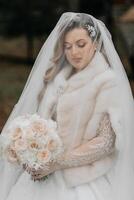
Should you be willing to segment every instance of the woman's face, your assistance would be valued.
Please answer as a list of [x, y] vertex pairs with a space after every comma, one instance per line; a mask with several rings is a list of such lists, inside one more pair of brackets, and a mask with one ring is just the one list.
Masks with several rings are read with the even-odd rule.
[[71, 65], [78, 71], [86, 67], [91, 60], [94, 54], [95, 50], [95, 44], [93, 43], [86, 30], [82, 28], [76, 28], [70, 31], [65, 35], [64, 44], [64, 51], [66, 58]]

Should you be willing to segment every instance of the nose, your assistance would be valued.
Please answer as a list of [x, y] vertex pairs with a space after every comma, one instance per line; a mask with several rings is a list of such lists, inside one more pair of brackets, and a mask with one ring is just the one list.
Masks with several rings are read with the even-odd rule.
[[72, 47], [72, 52], [71, 50], [72, 56], [74, 56], [78, 54], [78, 49], [75, 45], [73, 46]]

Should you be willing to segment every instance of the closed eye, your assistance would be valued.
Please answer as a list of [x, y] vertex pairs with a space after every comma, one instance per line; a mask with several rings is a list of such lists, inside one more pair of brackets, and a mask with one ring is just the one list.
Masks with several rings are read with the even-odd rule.
[[64, 49], [69, 49], [73, 46], [71, 44], [67, 43], [64, 44]]
[[85, 43], [83, 44], [77, 44], [77, 46], [81, 48], [85, 47], [86, 44]]

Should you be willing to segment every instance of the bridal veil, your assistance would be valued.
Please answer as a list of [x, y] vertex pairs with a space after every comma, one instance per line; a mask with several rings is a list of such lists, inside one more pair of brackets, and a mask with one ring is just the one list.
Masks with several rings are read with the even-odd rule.
[[[39, 104], [38, 97], [40, 90], [45, 87], [44, 78], [45, 73], [48, 69], [52, 67], [54, 63], [52, 59], [55, 47], [59, 39], [64, 31], [73, 21], [81, 19], [83, 15], [86, 16], [86, 19], [92, 21], [94, 27], [98, 35], [93, 39], [98, 42], [98, 46], [97, 51], [103, 51], [104, 54], [111, 68], [115, 73], [117, 78], [119, 91], [120, 93], [112, 98], [117, 98], [120, 104], [121, 110], [121, 120], [117, 123], [120, 123], [121, 128], [121, 132], [117, 138], [116, 144], [119, 151], [118, 158], [113, 172], [111, 186], [111, 200], [134, 200], [134, 190], [133, 186], [134, 180], [134, 148], [133, 150], [134, 142], [134, 121], [133, 123], [134, 115], [134, 105], [132, 93], [126, 73], [118, 55], [114, 47], [111, 36], [109, 32], [102, 21], [99, 20], [88, 14], [80, 13], [67, 12], [62, 15], [55, 27], [42, 47], [38, 55], [24, 88], [22, 93], [18, 101], [14, 107], [2, 131], [3, 135], [6, 130], [10, 121], [16, 117], [23, 114], [28, 113], [32, 114], [38, 111]], [[62, 58], [58, 64], [62, 67], [64, 65], [65, 59], [64, 54]], [[77, 120], [79, 120], [78, 117], [77, 115]]]

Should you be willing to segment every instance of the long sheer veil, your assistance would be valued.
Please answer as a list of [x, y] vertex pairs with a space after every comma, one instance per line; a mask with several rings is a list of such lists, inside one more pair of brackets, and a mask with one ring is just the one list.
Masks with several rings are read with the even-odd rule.
[[[92, 19], [95, 27], [97, 27], [100, 33], [100, 40], [99, 38], [100, 46], [103, 42], [103, 48], [104, 52], [109, 64], [116, 74], [118, 78], [118, 85], [120, 94], [114, 98], [119, 98], [120, 103], [122, 110], [122, 117], [123, 121], [121, 122], [122, 130], [120, 135], [120, 139], [117, 138], [117, 142], [119, 146], [120, 150], [119, 156], [113, 173], [111, 185], [112, 190], [111, 195], [111, 200], [134, 200], [134, 191], [133, 187], [134, 179], [134, 155], [133, 151], [134, 133], [134, 125], [133, 121], [134, 117], [134, 105], [133, 98], [131, 90], [128, 79], [123, 66], [117, 53], [115, 49], [109, 32], [103, 23], [99, 20], [90, 15], [86, 14], [87, 18]], [[9, 123], [12, 119], [22, 114], [27, 113], [33, 113], [38, 112], [38, 96], [41, 89], [45, 86], [43, 80], [45, 73], [53, 64], [51, 59], [53, 56], [55, 46], [60, 35], [69, 24], [78, 17], [81, 13], [66, 12], [62, 15], [55, 27], [42, 47], [32, 69], [24, 88], [22, 93], [17, 103], [14, 107], [2, 131], [3, 135]]]
[[103, 42], [106, 55], [111, 66], [117, 75], [118, 76], [118, 80], [119, 90], [120, 92], [118, 97], [121, 105], [123, 116], [123, 122], [124, 122], [121, 135], [122, 140], [122, 144], [118, 144], [122, 147], [121, 148], [117, 164], [115, 170], [114, 179], [112, 184], [113, 190], [112, 195], [113, 195], [112, 199], [120, 199], [124, 200], [126, 199], [130, 199], [130, 200], [134, 198], [133, 186], [134, 170], [134, 155], [133, 151], [134, 133], [133, 135], [134, 129], [133, 121], [134, 117], [134, 103], [132, 93], [126, 73], [118, 55], [114, 47], [110, 34], [104, 24], [100, 21], [93, 18], [96, 22], [101, 32]]

